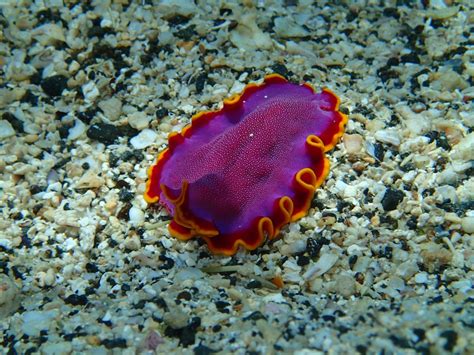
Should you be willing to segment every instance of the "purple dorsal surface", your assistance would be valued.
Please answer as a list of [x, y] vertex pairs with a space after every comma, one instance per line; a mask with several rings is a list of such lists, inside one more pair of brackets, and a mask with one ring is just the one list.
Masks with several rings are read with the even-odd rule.
[[202, 113], [193, 118], [193, 123], [184, 129], [182, 133], [171, 136], [169, 148], [161, 154], [157, 162], [149, 171], [150, 178], [145, 196], [149, 202], [161, 202], [175, 219], [170, 225], [171, 234], [186, 240], [194, 236], [202, 236], [213, 251], [225, 254], [234, 254], [240, 244], [250, 250], [256, 248], [264, 241], [265, 237], [273, 238], [284, 224], [301, 217], [306, 213], [315, 188], [321, 184], [328, 172], [329, 165], [324, 153], [333, 147], [342, 134], [347, 117], [338, 111], [339, 99], [327, 89], [318, 94], [308, 85], [295, 85], [276, 75], [266, 77], [262, 85], [250, 84], [240, 96], [226, 100], [221, 110]]

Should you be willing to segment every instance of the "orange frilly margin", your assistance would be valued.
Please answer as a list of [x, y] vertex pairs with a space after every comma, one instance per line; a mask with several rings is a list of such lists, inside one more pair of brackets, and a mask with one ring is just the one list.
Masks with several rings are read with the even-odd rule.
[[[272, 215], [259, 217], [246, 229], [229, 235], [221, 235], [211, 222], [196, 218], [186, 206], [186, 202], [188, 182], [184, 181], [178, 197], [164, 185], [160, 184], [162, 167], [169, 159], [176, 147], [186, 138], [191, 136], [196, 128], [206, 124], [220, 113], [234, 105], [238, 105], [242, 98], [253, 93], [261, 86], [273, 83], [286, 83], [287, 81], [283, 76], [276, 74], [266, 75], [262, 84], [251, 83], [246, 86], [241, 94], [225, 99], [223, 107], [219, 110], [200, 112], [193, 116], [190, 123], [184, 127], [181, 133], [173, 132], [168, 137], [169, 143], [167, 148], [159, 154], [155, 164], [148, 169], [148, 179], [144, 196], [145, 200], [150, 204], [159, 203], [161, 192], [172, 205], [173, 203], [174, 216], [168, 228], [171, 235], [181, 240], [188, 240], [194, 237], [199, 236], [203, 238], [212, 252], [218, 254], [231, 255], [235, 254], [240, 246], [248, 250], [253, 250], [263, 244], [266, 238], [271, 240], [278, 236], [281, 228], [288, 223], [295, 221], [305, 216], [309, 208], [316, 189], [322, 184], [329, 172], [329, 160], [325, 157], [325, 153], [333, 148], [343, 134], [348, 119], [346, 115], [338, 111], [340, 100], [331, 90], [326, 88], [322, 91], [328, 94], [333, 102], [329, 108], [339, 114], [340, 120], [332, 133], [332, 140], [325, 145], [319, 136], [309, 135], [306, 140], [306, 145], [309, 153], [314, 159], [314, 166], [302, 169], [295, 174], [293, 183], [295, 194], [293, 199], [288, 196], [284, 196], [276, 200]], [[315, 92], [312, 86], [305, 82], [304, 86]], [[170, 206], [164, 206], [170, 211]]]

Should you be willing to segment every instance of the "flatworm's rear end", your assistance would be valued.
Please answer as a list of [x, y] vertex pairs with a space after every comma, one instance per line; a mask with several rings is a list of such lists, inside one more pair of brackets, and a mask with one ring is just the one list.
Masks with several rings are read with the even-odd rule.
[[202, 237], [213, 252], [229, 255], [234, 254], [240, 245], [252, 251], [263, 243], [266, 237], [273, 240], [283, 226], [304, 216], [308, 210], [316, 188], [321, 185], [329, 171], [329, 163], [324, 153], [333, 148], [343, 133], [348, 118], [338, 111], [339, 99], [328, 89], [316, 94], [311, 86], [291, 84], [281, 76], [274, 74], [266, 77], [262, 84], [249, 84], [241, 94], [224, 101], [224, 107], [217, 111], [203, 112], [194, 116], [191, 124], [185, 127], [181, 133], [172, 133], [169, 138], [169, 147], [160, 154], [155, 165], [150, 168], [145, 198], [150, 203], [160, 202], [174, 218], [169, 227], [170, 233], [179, 239], [186, 240], [196, 236]]

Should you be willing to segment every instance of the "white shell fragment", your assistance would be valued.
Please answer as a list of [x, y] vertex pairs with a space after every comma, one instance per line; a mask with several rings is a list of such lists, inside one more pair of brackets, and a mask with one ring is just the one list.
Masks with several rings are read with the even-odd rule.
[[9, 122], [4, 120], [0, 120], [0, 139], [2, 139], [10, 137], [15, 135], [15, 131]]
[[399, 135], [397, 131], [392, 129], [387, 129], [385, 130], [381, 130], [376, 132], [374, 136], [379, 141], [385, 143], [391, 144], [395, 146], [399, 146], [401, 141]]
[[331, 269], [335, 264], [339, 258], [336, 254], [326, 253], [321, 256], [316, 263], [310, 266], [307, 271], [303, 274], [303, 278], [308, 281], [313, 279], [322, 275]]
[[144, 129], [137, 135], [130, 140], [131, 145], [136, 149], [143, 149], [156, 143], [158, 136], [158, 135], [154, 130], [148, 129]]

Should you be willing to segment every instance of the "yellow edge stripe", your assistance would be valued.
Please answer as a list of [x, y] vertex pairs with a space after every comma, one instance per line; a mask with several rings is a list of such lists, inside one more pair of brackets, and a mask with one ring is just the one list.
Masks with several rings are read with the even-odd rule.
[[245, 243], [245, 241], [241, 240], [236, 240], [232, 248], [228, 249], [223, 249], [212, 246], [211, 242], [211, 238], [207, 237], [203, 237], [211, 251], [216, 254], [220, 254], [228, 256], [232, 256], [236, 253], [240, 246], [244, 247], [247, 250], [254, 250], [263, 244], [265, 232], [267, 232], [268, 235], [273, 237], [275, 233], [274, 234], [273, 221], [268, 217], [261, 217], [258, 223], [258, 241], [253, 245]]

